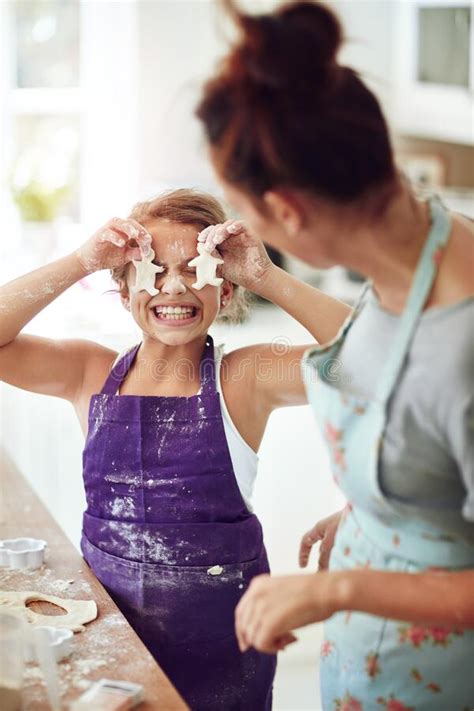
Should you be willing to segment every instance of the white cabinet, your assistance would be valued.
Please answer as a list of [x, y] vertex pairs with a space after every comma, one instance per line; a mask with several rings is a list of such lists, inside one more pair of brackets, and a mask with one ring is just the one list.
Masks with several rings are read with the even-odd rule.
[[392, 123], [397, 133], [470, 145], [474, 138], [474, 41], [472, 4], [466, 0], [399, 0], [396, 4], [393, 79], [393, 104]]

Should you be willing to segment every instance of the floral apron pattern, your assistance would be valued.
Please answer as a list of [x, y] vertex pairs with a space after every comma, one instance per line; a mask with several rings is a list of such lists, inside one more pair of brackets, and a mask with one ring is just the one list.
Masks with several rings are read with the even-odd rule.
[[[451, 227], [450, 216], [436, 197], [430, 200], [432, 225], [416, 269], [407, 304], [372, 400], [365, 399], [333, 384], [333, 373], [339, 351], [363, 304], [366, 286], [358, 303], [334, 340], [325, 346], [310, 349], [305, 356], [303, 370], [309, 399], [329, 449], [333, 476], [351, 505], [339, 527], [330, 561], [331, 570], [365, 568], [412, 573], [430, 569], [455, 570], [474, 567], [474, 547], [465, 541], [451, 537], [421, 521], [400, 515], [385, 497], [379, 485], [379, 458], [386, 426], [388, 405], [403, 369], [420, 316], [436, 275], [442, 252], [449, 238]], [[321, 651], [321, 686], [324, 711], [471, 711], [474, 707], [474, 631], [404, 623], [355, 612], [340, 612], [325, 623], [325, 637]]]

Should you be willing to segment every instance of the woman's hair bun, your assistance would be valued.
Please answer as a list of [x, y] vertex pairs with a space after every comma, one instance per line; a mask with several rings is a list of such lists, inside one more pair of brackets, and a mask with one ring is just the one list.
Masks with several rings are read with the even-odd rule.
[[302, 32], [314, 41], [313, 51], [320, 64], [329, 64], [336, 61], [337, 54], [343, 41], [343, 33], [341, 24], [337, 16], [325, 5], [318, 2], [303, 1], [286, 3], [277, 10], [277, 16], [281, 18], [293, 28], [297, 30], [300, 37]]
[[307, 75], [309, 66], [319, 73], [330, 69], [335, 63], [338, 51], [343, 40], [342, 27], [336, 15], [326, 6], [318, 2], [303, 1], [285, 3], [272, 14], [253, 15], [241, 12], [233, 0], [224, 0], [224, 4], [230, 12], [241, 31], [241, 37], [235, 48], [231, 63], [233, 73], [262, 85], [272, 88], [289, 89], [297, 87], [301, 77]]

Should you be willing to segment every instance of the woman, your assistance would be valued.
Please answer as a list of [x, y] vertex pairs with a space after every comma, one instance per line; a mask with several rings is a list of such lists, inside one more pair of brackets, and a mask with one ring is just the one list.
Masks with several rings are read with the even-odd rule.
[[[335, 15], [321, 3], [288, 3], [270, 15], [247, 16], [228, 3], [241, 34], [214, 78], [207, 83], [197, 113], [205, 127], [214, 166], [227, 198], [255, 236], [320, 268], [340, 264], [369, 278], [368, 288], [335, 339], [308, 352], [304, 368], [308, 395], [330, 450], [334, 477], [349, 500], [348, 512], [338, 530], [328, 570], [307, 576], [257, 577], [237, 607], [236, 624], [241, 651], [252, 647], [270, 653], [295, 640], [293, 629], [327, 619], [321, 669], [323, 709], [468, 709], [474, 705], [474, 563], [473, 380], [474, 376], [472, 262], [474, 243], [471, 224], [458, 215], [450, 214], [438, 200], [421, 201], [396, 171], [386, 123], [377, 100], [352, 69], [336, 63], [343, 32]], [[231, 236], [219, 246], [223, 259], [235, 240]], [[258, 292], [272, 291], [271, 279], [263, 282]]]

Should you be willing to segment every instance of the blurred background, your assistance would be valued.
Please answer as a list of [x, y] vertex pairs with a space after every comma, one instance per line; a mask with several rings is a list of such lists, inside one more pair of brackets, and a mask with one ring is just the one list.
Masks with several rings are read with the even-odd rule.
[[[213, 0], [2, 0], [0, 6], [0, 278], [2, 283], [73, 250], [112, 215], [126, 216], [134, 202], [173, 187], [199, 187], [220, 195], [207, 161], [203, 138], [193, 113], [201, 85], [227, 47], [229, 32]], [[391, 126], [399, 164], [415, 183], [441, 194], [449, 206], [474, 218], [473, 80], [474, 76], [472, 8], [465, 0], [349, 0], [329, 3], [341, 14], [348, 40], [340, 59], [358, 69], [382, 101]], [[342, 499], [331, 481], [325, 452], [307, 407], [278, 411], [272, 417], [260, 451], [260, 472], [255, 494], [255, 509], [261, 517], [274, 573], [296, 572], [299, 538], [314, 522], [342, 505]], [[78, 545], [84, 499], [81, 483], [82, 436], [71, 407], [65, 402], [23, 392], [0, 383], [0, 443], [23, 471], [74, 543]], [[28, 332], [51, 337], [79, 337], [95, 340], [119, 350], [141, 338], [115, 294], [106, 293], [112, 286], [107, 273], [99, 273], [79, 282], [26, 327]], [[280, 656], [275, 709], [318, 709], [317, 664], [320, 626], [301, 632], [301, 642]], [[268, 304], [256, 304], [246, 325], [213, 328], [213, 335], [229, 349], [257, 341], [279, 341], [284, 346], [312, 341], [307, 331]], [[356, 277], [336, 268], [323, 273], [281, 255], [274, 255], [290, 272], [350, 302], [361, 287]], [[259, 12], [279, 3], [261, 0], [241, 4]]]

